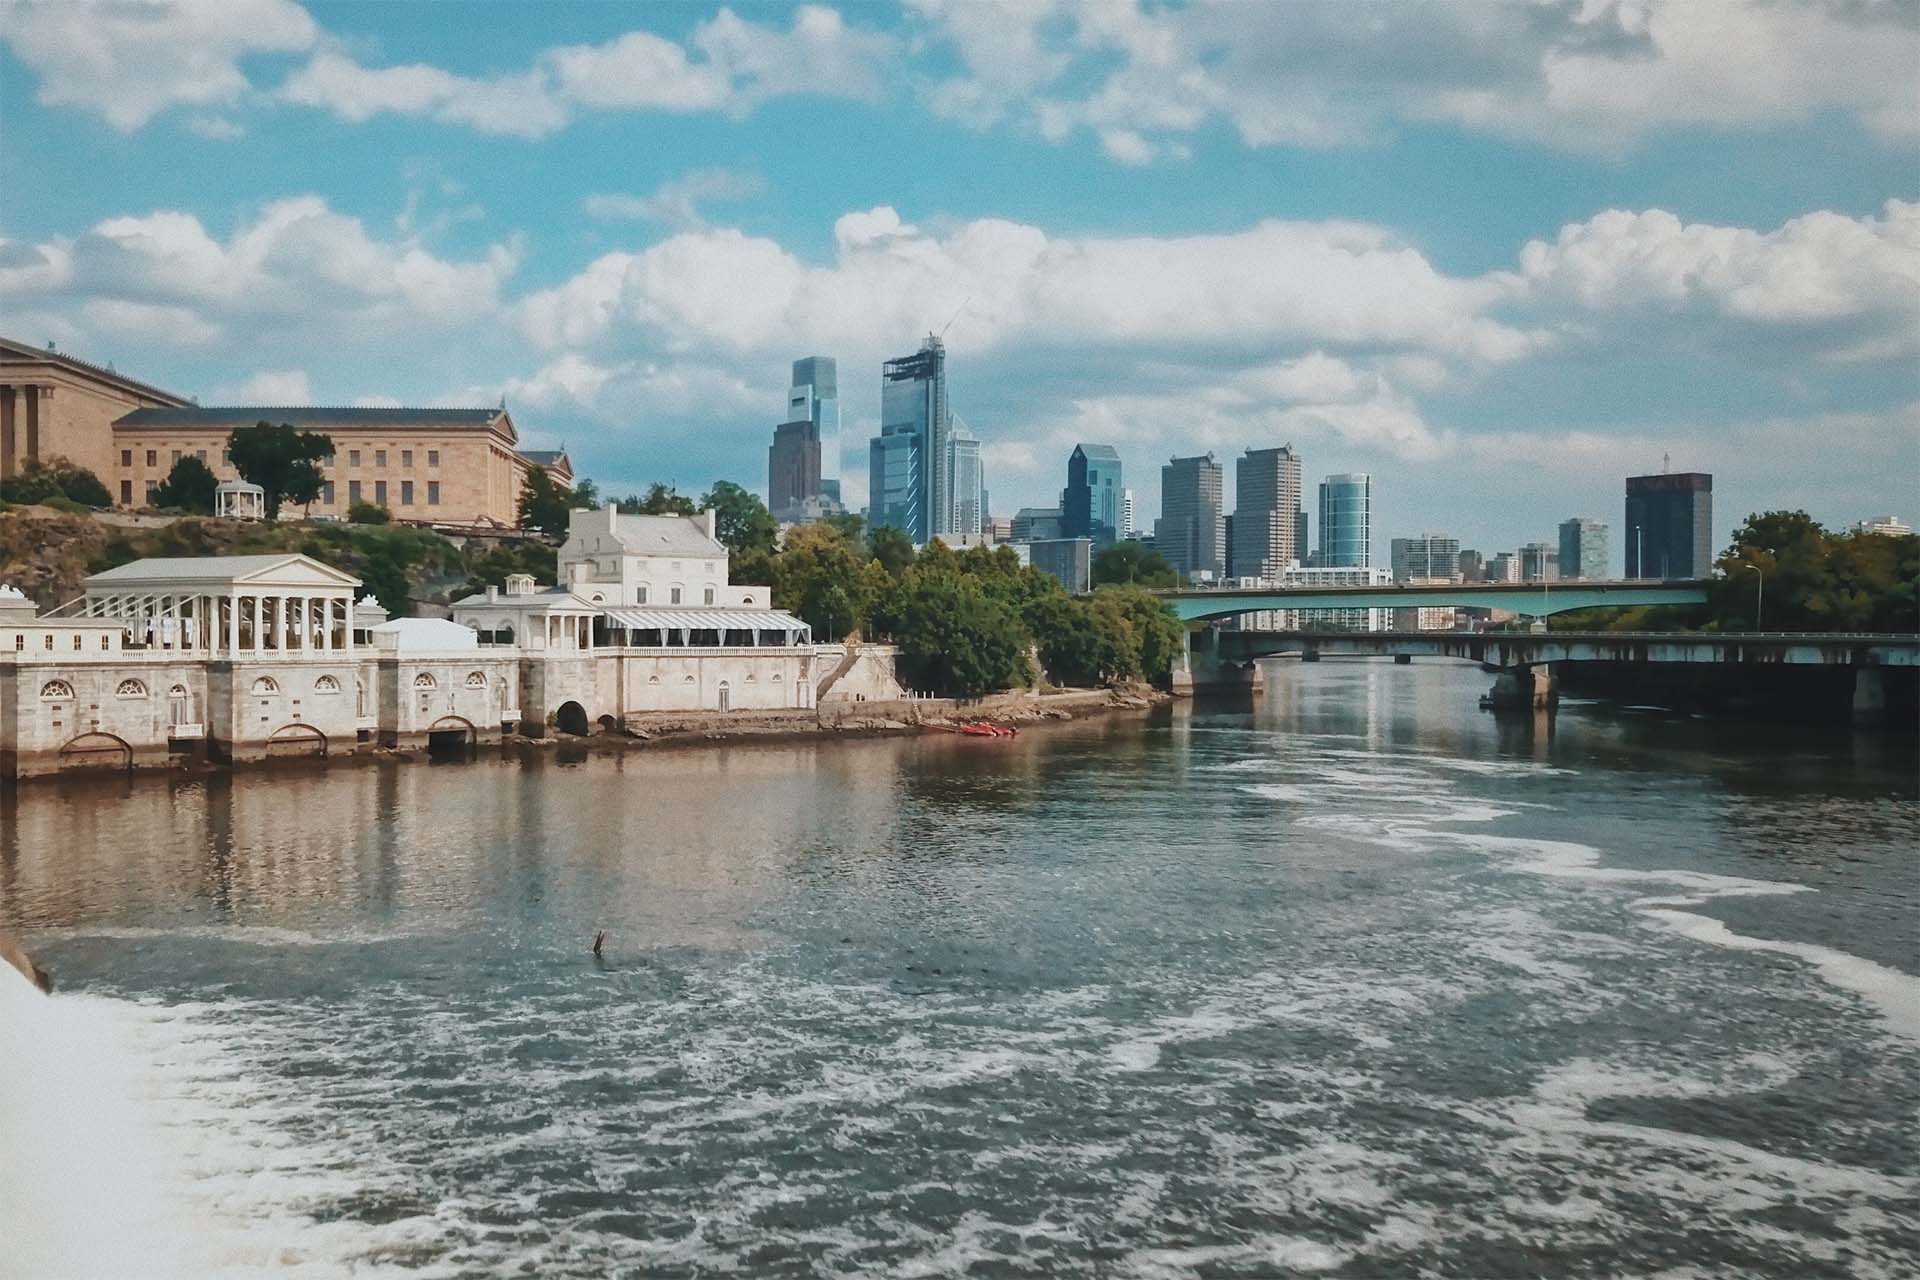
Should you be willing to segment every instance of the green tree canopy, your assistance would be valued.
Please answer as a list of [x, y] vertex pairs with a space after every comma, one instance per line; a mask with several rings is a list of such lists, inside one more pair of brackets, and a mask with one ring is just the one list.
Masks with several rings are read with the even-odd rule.
[[1185, 629], [1165, 602], [1139, 587], [1111, 586], [1097, 590], [1090, 601], [1096, 611], [1124, 621], [1128, 634], [1128, 645], [1133, 658], [1133, 669], [1124, 673], [1155, 681], [1167, 675], [1183, 647]]
[[59, 499], [94, 508], [104, 508], [113, 504], [108, 490], [94, 473], [61, 456], [53, 456], [45, 459], [28, 461], [17, 474], [0, 483], [0, 501], [33, 504]]
[[1750, 515], [1715, 565], [1722, 575], [1708, 586], [1710, 625], [1720, 630], [1859, 631], [1912, 632], [1920, 628], [1920, 535], [1832, 534], [1803, 511], [1776, 511]]
[[758, 496], [731, 481], [719, 481], [700, 499], [700, 508], [714, 510], [716, 514], [716, 537], [732, 552], [760, 551], [769, 552], [773, 549], [777, 527], [773, 518]]
[[274, 425], [264, 420], [251, 427], [236, 428], [229, 436], [228, 453], [235, 468], [244, 479], [263, 488], [267, 519], [276, 521], [283, 499], [308, 504], [319, 495], [324, 478], [321, 464], [335, 456], [332, 440], [322, 433], [297, 431], [289, 424]]
[[1025, 628], [1010, 609], [988, 596], [977, 581], [961, 573], [935, 572], [914, 575], [892, 588], [891, 598], [883, 607], [899, 650], [897, 664], [903, 682], [910, 688], [956, 697], [975, 697], [1030, 682], [1032, 674], [1026, 654], [1028, 645]]
[[866, 625], [874, 603], [874, 595], [858, 554], [837, 530], [823, 523], [790, 529], [776, 565], [774, 600], [777, 606], [798, 614], [809, 623], [818, 639], [834, 640]]
[[[892, 526], [877, 526], [869, 529], [867, 535], [867, 543], [870, 555], [876, 560], [894, 577], [899, 578], [916, 559], [912, 542], [905, 532]], [[943, 545], [936, 542], [935, 546]]]
[[598, 505], [597, 489], [591, 480], [583, 480], [571, 488], [558, 482], [544, 467], [529, 467], [524, 479], [518, 505], [519, 528], [538, 531], [556, 537], [564, 537], [570, 524], [570, 512], [575, 508], [592, 509]]
[[1158, 551], [1142, 547], [1138, 542], [1124, 541], [1102, 549], [1095, 555], [1092, 566], [1092, 582], [1094, 586], [1111, 585], [1135, 585], [1152, 588], [1170, 588], [1178, 585], [1178, 575]]
[[156, 489], [153, 504], [158, 507], [175, 509], [195, 514], [213, 514], [215, 507], [217, 480], [210, 468], [194, 454], [183, 454], [173, 465], [168, 475]]
[[645, 495], [630, 494], [616, 504], [620, 513], [647, 515], [695, 515], [698, 509], [692, 499], [678, 493], [672, 485], [659, 482], [650, 485]]

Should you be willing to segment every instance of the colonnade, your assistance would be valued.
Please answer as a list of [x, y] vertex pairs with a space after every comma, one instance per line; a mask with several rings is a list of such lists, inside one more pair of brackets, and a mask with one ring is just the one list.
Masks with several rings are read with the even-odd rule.
[[23, 469], [26, 463], [40, 460], [44, 412], [49, 406], [55, 388], [48, 385], [24, 385], [0, 384], [0, 479], [11, 477]]
[[353, 599], [350, 591], [342, 594], [237, 591], [229, 595], [158, 593], [132, 593], [89, 596], [79, 616], [124, 619], [131, 635], [131, 647], [232, 656], [301, 653], [353, 653]]

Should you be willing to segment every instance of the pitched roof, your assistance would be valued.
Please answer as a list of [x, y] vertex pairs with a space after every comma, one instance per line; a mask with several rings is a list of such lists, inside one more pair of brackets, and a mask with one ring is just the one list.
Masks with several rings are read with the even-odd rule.
[[1075, 449], [1088, 459], [1107, 461], [1119, 461], [1119, 456], [1113, 446], [1097, 444], [1077, 444]]
[[640, 555], [680, 554], [689, 557], [722, 557], [728, 555], [725, 546], [707, 535], [703, 516], [656, 516], [619, 513], [614, 535], [628, 553]]
[[0, 337], [0, 363], [48, 362], [97, 379], [117, 383], [145, 396], [182, 405], [188, 403], [185, 397], [126, 376], [109, 367], [93, 363], [53, 349], [38, 347], [12, 339]]
[[545, 467], [555, 465], [565, 460], [567, 456], [564, 450], [518, 450], [519, 455], [531, 463]]
[[314, 579], [314, 585], [329, 582], [339, 585], [359, 586], [359, 579], [310, 557], [295, 553], [194, 557], [159, 557], [142, 559], [91, 575], [82, 581], [84, 586], [113, 586], [171, 582], [248, 581], [258, 579], [274, 570], [297, 566], [305, 577]]
[[318, 427], [487, 428], [504, 419], [510, 438], [514, 433], [506, 410], [498, 408], [406, 408], [355, 406], [188, 406], [168, 408], [141, 408], [124, 415], [113, 424], [117, 428], [243, 427], [266, 421], [304, 429]]

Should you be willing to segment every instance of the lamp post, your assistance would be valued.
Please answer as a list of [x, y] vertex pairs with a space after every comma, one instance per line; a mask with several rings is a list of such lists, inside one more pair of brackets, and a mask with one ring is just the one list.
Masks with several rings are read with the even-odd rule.
[[1762, 617], [1764, 578], [1764, 573], [1759, 566], [1748, 562], [1743, 567], [1756, 573], [1756, 622], [1755, 627], [1756, 633], [1762, 629]]

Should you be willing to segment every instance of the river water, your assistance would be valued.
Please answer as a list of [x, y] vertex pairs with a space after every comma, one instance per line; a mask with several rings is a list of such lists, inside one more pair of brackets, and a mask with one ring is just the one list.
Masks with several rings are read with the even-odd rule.
[[1572, 704], [1541, 722], [1501, 723], [1474, 708], [1488, 678], [1466, 666], [1278, 663], [1257, 705], [1188, 706], [1032, 731], [1012, 742], [948, 737], [280, 770], [206, 779], [66, 782], [0, 793], [0, 926], [20, 933], [62, 985], [44, 1001], [0, 969], [0, 1275], [421, 1275], [1784, 1276], [1912, 1276], [1920, 1217], [1920, 956], [1916, 762], [1910, 745]]

